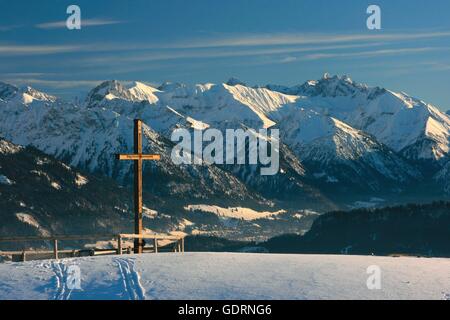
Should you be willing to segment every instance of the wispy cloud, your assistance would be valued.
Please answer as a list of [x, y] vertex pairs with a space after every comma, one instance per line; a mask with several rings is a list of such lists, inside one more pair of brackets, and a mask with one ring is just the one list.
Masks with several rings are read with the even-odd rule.
[[388, 49], [369, 51], [355, 52], [333, 53], [316, 53], [308, 55], [298, 58], [298, 60], [318, 60], [334, 58], [346, 58], [369, 57], [374, 57], [390, 55], [409, 54], [428, 52], [432, 51], [445, 50], [450, 50], [450, 48], [445, 48], [423, 47], [417, 48], [410, 48]]
[[[81, 28], [85, 27], [100, 26], [108, 25], [121, 24], [126, 22], [124, 21], [119, 20], [103, 19], [81, 19]], [[36, 28], [43, 29], [51, 29], [66, 28], [66, 21], [54, 21], [52, 22], [48, 22], [37, 24], [35, 26]]]
[[33, 55], [54, 54], [72, 52], [81, 50], [86, 49], [86, 46], [78, 45], [0, 45], [0, 55]]
[[98, 57], [88, 59], [87, 63], [99, 65], [100, 64], [106, 64], [122, 62], [145, 62], [171, 60], [184, 59], [218, 58], [240, 57], [259, 56], [283, 54], [290, 54], [317, 51], [352, 49], [381, 46], [384, 43], [364, 43], [362, 44], [334, 45], [328, 46], [293, 47], [275, 48], [243, 48], [239, 50], [223, 49], [213, 49], [215, 48], [203, 49], [175, 50], [152, 52], [145, 52], [131, 53], [126, 55], [120, 56], [115, 55]]
[[280, 60], [279, 59], [279, 63], [289, 63], [297, 61], [297, 58], [292, 56], [287, 56], [289, 57], [285, 57]]
[[18, 77], [42, 77], [40, 76], [50, 75], [49, 73], [45, 73], [31, 72], [14, 72], [12, 73], [2, 73], [2, 77], [5, 78]]
[[11, 43], [3, 44], [0, 43], [0, 55], [44, 55], [66, 53], [94, 52], [110, 52], [127, 51], [132, 49], [121, 44], [100, 44], [96, 43], [92, 44], [78, 44], [70, 45], [48, 44], [34, 45], [12, 44]]
[[436, 62], [428, 62], [427, 61], [426, 66], [430, 68], [434, 71], [446, 71], [450, 70], [450, 64], [446, 63]]
[[2, 78], [1, 82], [2, 81], [18, 85], [40, 85], [53, 88], [62, 89], [71, 88], [75, 88], [94, 87], [104, 81], [102, 80], [48, 80], [32, 78]]
[[405, 33], [365, 34], [258, 34], [242, 35], [220, 36], [208, 39], [192, 40], [172, 44], [171, 47], [186, 48], [228, 47], [257, 46], [301, 45], [316, 44], [326, 44], [350, 42], [373, 41], [393, 41], [414, 40], [450, 37], [450, 31], [442, 31], [440, 32], [429, 32], [415, 33], [411, 32]]
[[[401, 41], [409, 42], [427, 39], [450, 37], [450, 30], [440, 32], [410, 33], [376, 34], [355, 34], [351, 35], [341, 34], [330, 35], [320, 34], [301, 34], [255, 35], [249, 36], [241, 35], [225, 38], [206, 39], [198, 41], [192, 40], [167, 43], [104, 43], [69, 45], [32, 45], [0, 44], [0, 55], [14, 54], [21, 55], [33, 55], [54, 54], [70, 52], [103, 52], [107, 53], [124, 52], [131, 52], [125, 57], [115, 56], [111, 59], [121, 61], [151, 61], [187, 58], [211, 58], [249, 56], [258, 55], [289, 54], [312, 51], [347, 49], [363, 47], [397, 44]], [[84, 25], [101, 25], [123, 23], [123, 21], [111, 20], [92, 19], [84, 21]], [[65, 22], [50, 22], [37, 25], [41, 28], [54, 28], [65, 27]], [[100, 62], [108, 60], [108, 57], [101, 57]]]

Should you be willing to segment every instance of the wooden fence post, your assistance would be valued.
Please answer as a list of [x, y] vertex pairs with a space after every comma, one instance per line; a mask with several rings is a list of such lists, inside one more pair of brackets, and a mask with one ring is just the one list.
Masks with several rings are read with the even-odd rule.
[[25, 262], [26, 260], [26, 252], [27, 251], [23, 250], [21, 260], [22, 258], [22, 262]]
[[154, 241], [154, 247], [155, 253], [158, 253], [158, 245], [157, 238], [155, 238]]
[[122, 238], [120, 234], [118, 237], [118, 255], [122, 255]]
[[55, 239], [54, 238], [53, 242], [54, 259], [57, 259], [55, 260], [59, 259], [58, 254], [58, 241], [59, 240]]
[[183, 252], [185, 252], [185, 247], [184, 236], [181, 240], [181, 252], [185, 253]]

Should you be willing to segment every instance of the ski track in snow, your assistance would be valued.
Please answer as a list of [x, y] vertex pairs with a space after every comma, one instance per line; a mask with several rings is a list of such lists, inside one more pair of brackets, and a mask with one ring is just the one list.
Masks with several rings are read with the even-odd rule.
[[145, 290], [140, 282], [140, 277], [139, 273], [135, 270], [135, 259], [130, 259], [118, 258], [113, 260], [117, 265], [119, 269], [120, 275], [123, 285], [124, 290], [127, 295], [129, 300], [146, 300]]
[[51, 263], [47, 263], [39, 265], [47, 269], [50, 269], [54, 274], [54, 278], [55, 280], [53, 300], [69, 300], [72, 293], [72, 290], [67, 287], [67, 267], [64, 261], [52, 261]]

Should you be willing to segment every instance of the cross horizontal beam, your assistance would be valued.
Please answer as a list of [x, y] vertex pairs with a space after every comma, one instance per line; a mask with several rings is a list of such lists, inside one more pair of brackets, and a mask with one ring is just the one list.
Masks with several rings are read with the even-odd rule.
[[161, 155], [140, 154], [117, 154], [116, 157], [119, 160], [161, 160]]

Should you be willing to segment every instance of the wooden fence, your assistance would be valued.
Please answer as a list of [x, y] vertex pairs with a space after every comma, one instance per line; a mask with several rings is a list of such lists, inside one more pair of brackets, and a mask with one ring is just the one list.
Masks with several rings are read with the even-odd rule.
[[[20, 261], [27, 261], [27, 255], [31, 254], [36, 255], [45, 255], [51, 254], [53, 259], [59, 259], [60, 254], [68, 255], [73, 257], [82, 253], [87, 253], [87, 255], [99, 255], [116, 254], [121, 255], [125, 253], [131, 253], [130, 247], [124, 249], [124, 240], [129, 239], [146, 239], [153, 240], [153, 244], [152, 248], [144, 247], [144, 252], [149, 252], [158, 253], [159, 249], [159, 245], [158, 241], [166, 240], [171, 244], [174, 244], [172, 250], [174, 252], [184, 252], [184, 236], [152, 235], [123, 234], [115, 235], [109, 234], [111, 235], [58, 235], [46, 237], [39, 237], [35, 236], [31, 237], [18, 237], [0, 238], [0, 243], [17, 242], [36, 242], [47, 241], [52, 242], [53, 247], [53, 251], [38, 250], [4, 251], [0, 251], [0, 255], [20, 256]], [[111, 249], [88, 249], [66, 250], [59, 250], [59, 244], [61, 241], [104, 240], [110, 240], [117, 241], [117, 248]]]

